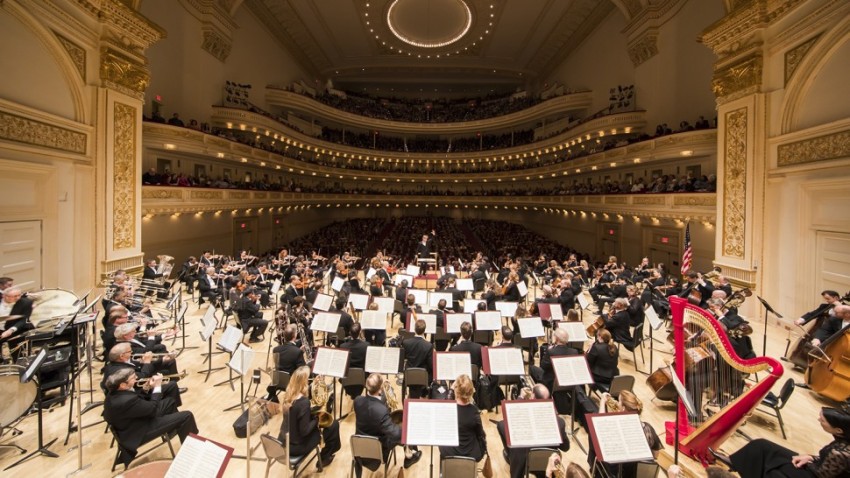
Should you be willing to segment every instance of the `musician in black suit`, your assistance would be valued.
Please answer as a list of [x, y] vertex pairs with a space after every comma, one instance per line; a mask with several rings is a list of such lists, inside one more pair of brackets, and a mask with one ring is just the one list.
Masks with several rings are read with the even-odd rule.
[[[340, 344], [339, 348], [349, 350], [349, 368], [364, 368], [368, 343], [361, 338], [361, 327], [359, 323], [355, 323], [350, 326], [349, 340]], [[360, 396], [363, 390], [363, 386], [359, 384], [345, 386], [346, 393], [353, 398]]]
[[15, 287], [5, 288], [0, 305], [0, 317], [13, 316], [19, 316], [21, 317], [0, 322], [0, 343], [9, 341], [10, 349], [14, 348], [20, 340], [19, 338], [21, 334], [33, 328], [29, 321], [33, 308], [33, 303], [32, 299], [22, 296], [23, 292], [19, 289]]
[[473, 332], [473, 328], [470, 322], [465, 321], [460, 325], [461, 336], [459, 342], [451, 348], [451, 352], [470, 352], [471, 364], [478, 365], [479, 371], [483, 368], [482, 351], [482, 346], [472, 341]]
[[[431, 309], [428, 313], [436, 315], [436, 325], [438, 329], [445, 331], [446, 317], [447, 310], [446, 309], [447, 304], [445, 299], [439, 299], [437, 309]], [[445, 340], [436, 340], [435, 337], [436, 334], [431, 336], [431, 341], [435, 346], [437, 351], [445, 351], [449, 345], [449, 341]]]
[[482, 425], [479, 408], [471, 401], [475, 390], [472, 381], [468, 375], [459, 375], [452, 385], [457, 405], [458, 427], [458, 446], [439, 446], [440, 456], [444, 458], [452, 456], [461, 456], [473, 458], [476, 462], [481, 460], [487, 452], [486, 436]]
[[[114, 345], [107, 355], [108, 361], [103, 370], [103, 378], [101, 382], [101, 388], [106, 392], [106, 380], [114, 373], [123, 369], [132, 369], [136, 374], [137, 378], [150, 378], [156, 374], [156, 369], [151, 352], [146, 352], [140, 360], [134, 361], [132, 359], [133, 354], [132, 349], [127, 342]], [[170, 413], [176, 411], [178, 407], [183, 404], [179, 394], [187, 390], [178, 388], [177, 381], [170, 381], [162, 384], [163, 402], [163, 409]]]
[[[163, 337], [170, 338], [169, 335], [160, 335], [148, 336], [144, 342], [137, 337], [136, 324], [130, 323], [125, 323], [116, 327], [114, 333], [116, 344], [121, 343], [128, 343], [130, 346], [134, 355], [139, 355], [149, 352], [160, 354], [168, 353], [166, 346], [162, 343]], [[177, 375], [177, 368], [176, 359], [169, 355], [165, 355], [154, 362], [155, 370], [159, 373], [163, 373], [173, 375]]]
[[437, 235], [433, 229], [430, 236], [426, 234], [422, 236], [422, 240], [417, 244], [416, 254], [419, 259], [430, 259], [431, 249], [433, 238]]
[[564, 315], [570, 310], [575, 309], [576, 299], [576, 295], [573, 290], [573, 289], [569, 283], [565, 284], [562, 280], [562, 286], [558, 298], [558, 302], [561, 306], [562, 312]]
[[192, 411], [182, 411], [166, 414], [162, 402], [161, 376], [153, 376], [149, 381], [152, 391], [149, 399], [144, 398], [134, 391], [136, 376], [134, 370], [124, 369], [114, 372], [106, 381], [107, 396], [104, 405], [104, 418], [110, 425], [123, 449], [119, 459], [127, 466], [136, 455], [137, 450], [141, 445], [166, 433], [177, 433], [182, 443], [190, 433], [199, 433]]
[[815, 338], [812, 340], [812, 344], [818, 346], [837, 333], [845, 330], [850, 324], [850, 306], [844, 305], [837, 305], [834, 309], [834, 316], [827, 318], [819, 329], [814, 334]]
[[[424, 338], [426, 326], [425, 320], [420, 319], [415, 321], [414, 328], [415, 336], [403, 341], [402, 345], [406, 362], [406, 368], [423, 368], [427, 371], [429, 384], [432, 379], [432, 365], [433, 345]], [[425, 393], [425, 387], [419, 386], [411, 386], [409, 394], [410, 398], [421, 398]]]
[[691, 271], [687, 273], [687, 282], [679, 296], [684, 298], [688, 298], [692, 290], [697, 290], [701, 297], [698, 305], [703, 308], [707, 308], [707, 300], [711, 297], [714, 287], [711, 282], [704, 280], [701, 274], [695, 271]]
[[129, 312], [124, 306], [116, 306], [111, 308], [107, 319], [106, 328], [102, 331], [103, 353], [104, 360], [106, 363], [109, 352], [116, 343], [115, 330], [119, 325], [129, 322]]
[[223, 302], [223, 288], [219, 286], [218, 279], [215, 268], [213, 267], [207, 267], [204, 274], [199, 276], [197, 285], [200, 297], [199, 303], [203, 303], [204, 299], [208, 300], [214, 305]]
[[465, 292], [458, 290], [456, 284], [456, 279], [452, 278], [449, 278], [446, 283], [446, 287], [444, 291], [452, 294], [452, 309], [455, 311], [461, 311], [460, 301], [464, 300], [465, 296]]
[[611, 334], [608, 330], [603, 328], [598, 330], [596, 334], [596, 339], [592, 345], [588, 348], [586, 355], [587, 362], [592, 376], [594, 380], [594, 385], [604, 385], [609, 388], [614, 376], [619, 375], [618, 363], [619, 357], [619, 351], [617, 345], [613, 342]]
[[[284, 343], [274, 348], [272, 353], [277, 354], [276, 370], [285, 372], [291, 375], [298, 368], [307, 364], [304, 358], [304, 353], [302, 349], [296, 342], [298, 331], [296, 324], [290, 324], [285, 327], [282, 334]], [[267, 394], [266, 398], [275, 402], [278, 401], [276, 393], [279, 389], [273, 385], [267, 386]]]
[[546, 386], [551, 391], [554, 385], [555, 375], [552, 363], [552, 357], [581, 355], [580, 351], [569, 346], [569, 336], [565, 329], [557, 328], [552, 335], [552, 344], [544, 344], [540, 349], [540, 368], [542, 373], [539, 377], [532, 377]]
[[630, 351], [634, 350], [634, 345], [630, 330], [630, 317], [627, 309], [629, 304], [628, 300], [624, 298], [619, 298], [614, 301], [608, 315], [604, 320], [605, 327], [609, 330], [615, 342], [620, 343]]
[[154, 280], [163, 276], [163, 274], [157, 272], [157, 265], [156, 260], [149, 260], [146, 265], [143, 271], [143, 279], [150, 280]]
[[[340, 320], [338, 326], [344, 330], [346, 336], [349, 336], [354, 320], [347, 310], [347, 298], [343, 296], [338, 296], [335, 301], [334, 307], [340, 314]], [[344, 340], [344, 337], [340, 337], [339, 340]]]
[[840, 296], [838, 292], [833, 290], [824, 290], [821, 294], [824, 300], [825, 301], [815, 309], [804, 314], [799, 318], [794, 323], [801, 326], [825, 314], [833, 315], [833, 309], [836, 305], [840, 305]]
[[249, 343], [255, 343], [263, 341], [262, 337], [268, 326], [269, 322], [263, 318], [263, 314], [260, 308], [259, 299], [260, 301], [259, 292], [254, 288], [250, 288], [245, 293], [241, 302], [241, 306], [238, 310], [238, 314], [243, 332], [244, 333], [250, 333]]
[[183, 263], [180, 275], [180, 279], [186, 286], [188, 293], [192, 294], [194, 290], [194, 284], [197, 279], [200, 264], [194, 256], [189, 256], [187, 260]]
[[[365, 435], [378, 438], [381, 443], [383, 457], [385, 462], [393, 447], [401, 445], [401, 428], [391, 420], [390, 411], [382, 394], [384, 379], [382, 375], [373, 373], [369, 375], [366, 381], [366, 387], [367, 395], [354, 398], [354, 409], [356, 417], [356, 426], [355, 433], [359, 435]], [[355, 473], [358, 478], [362, 476], [362, 468], [365, 467], [373, 471], [377, 470], [381, 463], [376, 460], [355, 459]], [[414, 447], [410, 447], [410, 456], [406, 456], [404, 462], [404, 468], [408, 468], [420, 460], [422, 452]]]

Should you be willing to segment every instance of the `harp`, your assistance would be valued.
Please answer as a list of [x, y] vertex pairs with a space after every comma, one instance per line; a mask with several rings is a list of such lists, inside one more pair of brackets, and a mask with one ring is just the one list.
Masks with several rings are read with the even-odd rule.
[[[671, 296], [670, 301], [675, 341], [675, 371], [695, 405], [696, 415], [690, 416], [682, 402], [678, 402], [680, 440], [678, 446], [680, 451], [704, 464], [712, 462], [713, 458], [708, 451], [709, 447], [716, 449], [736, 430], [767, 394], [783, 373], [783, 368], [779, 361], [769, 357], [743, 359], [736, 354], [722, 326], [711, 314], [681, 298]], [[744, 374], [754, 374], [758, 372], [767, 372], [767, 376], [747, 389], [744, 382]], [[665, 426], [667, 443], [673, 445], [675, 434], [675, 422], [667, 422]]]

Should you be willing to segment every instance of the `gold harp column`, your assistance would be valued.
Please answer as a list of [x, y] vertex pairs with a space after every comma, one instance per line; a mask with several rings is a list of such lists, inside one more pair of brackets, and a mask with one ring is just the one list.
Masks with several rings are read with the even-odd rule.
[[103, 25], [99, 53], [99, 68], [100, 86], [97, 90], [97, 167], [96, 188], [97, 218], [96, 225], [98, 272], [102, 276], [119, 269], [135, 269], [143, 266], [143, 252], [141, 248], [141, 189], [142, 115], [145, 90], [151, 80], [144, 52], [150, 45], [164, 36], [164, 31], [119, 1], [106, 1], [104, 5]]

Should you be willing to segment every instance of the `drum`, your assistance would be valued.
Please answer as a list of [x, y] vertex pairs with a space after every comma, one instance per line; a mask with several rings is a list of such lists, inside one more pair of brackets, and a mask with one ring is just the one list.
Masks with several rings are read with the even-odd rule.
[[668, 367], [661, 367], [646, 378], [646, 383], [653, 391], [657, 399], [667, 401], [675, 401], [678, 395], [674, 385], [673, 380]]
[[28, 410], [35, 400], [37, 393], [37, 387], [35, 381], [30, 381], [26, 383], [20, 383], [20, 377], [25, 368], [17, 365], [2, 365], [0, 368], [0, 401], [3, 405], [0, 409], [0, 428], [4, 428], [14, 422], [19, 418]]
[[30, 317], [30, 322], [38, 327], [40, 323], [48, 319], [69, 315], [76, 313], [79, 307], [78, 303], [79, 299], [73, 292], [61, 289], [44, 289], [33, 293], [34, 301], [33, 311]]

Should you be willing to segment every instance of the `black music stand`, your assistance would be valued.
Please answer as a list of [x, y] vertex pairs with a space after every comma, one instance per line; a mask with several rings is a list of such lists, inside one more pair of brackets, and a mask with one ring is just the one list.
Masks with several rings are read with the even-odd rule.
[[43, 406], [41, 386], [36, 375], [44, 362], [49, 352], [49, 345], [45, 345], [21, 376], [21, 383], [26, 383], [31, 380], [35, 380], [37, 387], [38, 417], [38, 449], [5, 468], [4, 471], [8, 470], [38, 455], [42, 455], [53, 458], [58, 458], [58, 455], [47, 448], [58, 440], [58, 437], [45, 444], [43, 441], [43, 417], [42, 410]]
[[770, 313], [774, 314], [778, 319], [782, 319], [784, 317], [777, 312], [776, 312], [767, 301], [759, 296], [756, 296], [761, 303], [765, 308], [765, 316], [763, 336], [763, 356], [766, 356], [767, 333], [768, 319]]

